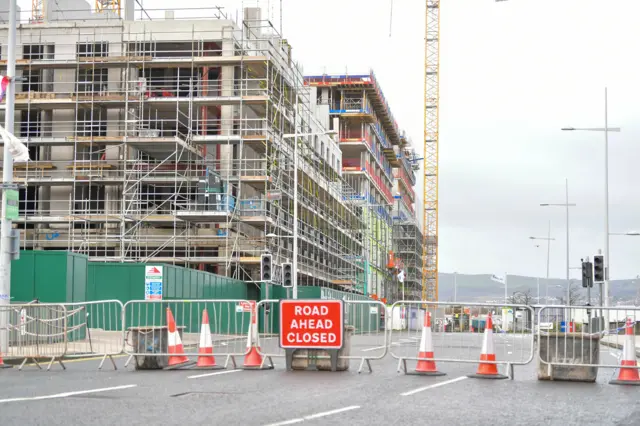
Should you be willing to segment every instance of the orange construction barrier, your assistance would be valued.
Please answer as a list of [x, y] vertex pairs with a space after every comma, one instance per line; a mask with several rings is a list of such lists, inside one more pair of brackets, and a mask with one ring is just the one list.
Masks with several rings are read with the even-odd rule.
[[508, 377], [498, 373], [497, 364], [484, 362], [482, 361], [496, 361], [496, 357], [493, 342], [493, 330], [492, 315], [490, 312], [487, 317], [486, 326], [484, 332], [483, 342], [479, 365], [476, 374], [468, 376], [473, 378], [496, 379], [505, 379]]
[[640, 385], [640, 376], [637, 368], [635, 341], [635, 336], [633, 330], [633, 324], [630, 318], [626, 320], [625, 341], [623, 347], [621, 365], [619, 372], [618, 378], [609, 382], [611, 384]]
[[224, 369], [225, 367], [217, 365], [213, 352], [213, 346], [208, 314], [206, 309], [203, 310], [199, 347], [198, 352], [199, 356], [197, 361], [196, 368], [201, 369]]
[[167, 307], [166, 314], [167, 314], [168, 336], [168, 352], [169, 354], [168, 367], [173, 367], [182, 366], [185, 364], [190, 363], [188, 357], [184, 355], [184, 348], [172, 313], [169, 307]]

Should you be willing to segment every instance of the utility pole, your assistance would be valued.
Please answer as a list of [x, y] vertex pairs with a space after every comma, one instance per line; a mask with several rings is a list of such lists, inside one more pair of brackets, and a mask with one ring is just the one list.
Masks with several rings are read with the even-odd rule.
[[[15, 190], [13, 186], [13, 161], [8, 141], [5, 141], [3, 151], [2, 215], [0, 235], [0, 354], [8, 352], [8, 317], [9, 313], [6, 309], [10, 302], [11, 286], [11, 242], [12, 222], [7, 216], [7, 189]], [[5, 113], [5, 128], [8, 133], [14, 132], [15, 86], [15, 72], [16, 62], [17, 0], [10, 0], [9, 15], [9, 24], [7, 72], [9, 83], [7, 87]]]

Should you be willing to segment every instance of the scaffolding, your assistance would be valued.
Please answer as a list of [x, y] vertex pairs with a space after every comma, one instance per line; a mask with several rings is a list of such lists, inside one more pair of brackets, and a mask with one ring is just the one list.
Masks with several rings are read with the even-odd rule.
[[[338, 130], [342, 159], [342, 171], [348, 184], [356, 190], [356, 198], [362, 202], [365, 229], [363, 237], [364, 244], [365, 272], [369, 292], [389, 301], [398, 299], [401, 295], [400, 286], [395, 277], [398, 268], [392, 267], [396, 243], [395, 224], [407, 222], [416, 223], [415, 205], [416, 155], [410, 140], [399, 128], [373, 71], [363, 75], [325, 75], [305, 77], [305, 83], [312, 88], [319, 104], [328, 106], [330, 117], [338, 119]], [[415, 277], [422, 274], [415, 271], [416, 260], [411, 258], [411, 281], [405, 282], [404, 286], [413, 286]], [[420, 240], [417, 247], [422, 251], [422, 244]], [[412, 297], [420, 297], [412, 291]]]
[[[357, 195], [361, 193], [344, 173], [338, 143], [328, 135], [315, 113], [311, 88], [304, 86], [302, 71], [292, 61], [291, 48], [269, 21], [261, 19], [259, 9], [248, 8], [238, 24], [221, 15], [203, 21], [155, 20], [149, 22], [99, 19], [19, 26], [17, 75], [23, 78], [17, 87], [15, 132], [28, 147], [32, 161], [16, 165], [14, 179], [20, 186], [20, 219], [15, 221], [24, 248], [38, 250], [69, 250], [89, 255], [92, 261], [161, 262], [206, 270], [251, 282], [258, 282], [260, 254], [273, 253], [276, 266], [293, 259], [293, 174], [297, 169], [299, 202], [298, 283], [366, 293], [365, 259], [369, 241], [366, 237], [368, 214]], [[290, 138], [298, 122], [298, 134], [315, 133], [319, 136]], [[294, 144], [298, 147], [298, 165], [292, 163]], [[7, 64], [4, 50], [0, 66]], [[6, 41], [6, 26], [0, 34]]]

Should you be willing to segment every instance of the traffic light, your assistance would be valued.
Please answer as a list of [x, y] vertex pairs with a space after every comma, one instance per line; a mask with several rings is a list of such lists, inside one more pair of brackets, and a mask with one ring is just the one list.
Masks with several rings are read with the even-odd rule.
[[593, 287], [593, 263], [589, 262], [590, 261], [585, 261], [583, 262], [582, 263], [582, 286], [586, 288], [587, 287]]
[[282, 266], [282, 271], [283, 277], [282, 286], [288, 288], [293, 287], [293, 281], [292, 264], [290, 263], [283, 263]]
[[604, 264], [603, 260], [604, 260], [602, 255], [596, 255], [593, 260], [594, 270], [594, 281], [597, 282], [602, 282], [605, 280], [604, 273]]
[[272, 278], [272, 254], [264, 254], [261, 256], [260, 275], [260, 281], [265, 282], [271, 282]]
[[583, 261], [582, 264], [582, 287], [586, 288], [589, 287], [589, 279], [588, 262]]

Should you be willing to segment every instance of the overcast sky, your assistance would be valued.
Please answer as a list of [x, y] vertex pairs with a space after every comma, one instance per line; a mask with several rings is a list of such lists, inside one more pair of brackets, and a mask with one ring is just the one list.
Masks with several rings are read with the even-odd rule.
[[[444, 272], [544, 275], [546, 268], [546, 242], [537, 249], [528, 236], [545, 236], [549, 219], [552, 227], [551, 277], [566, 276], [566, 211], [559, 207], [538, 207], [543, 202], [564, 203], [564, 181], [568, 177], [570, 202], [578, 204], [570, 212], [571, 266], [579, 266], [580, 257], [591, 256], [604, 245], [604, 135], [600, 132], [560, 132], [561, 126], [604, 127], [604, 86], [609, 86], [609, 125], [623, 127], [622, 133], [610, 135], [610, 232], [640, 231], [640, 124], [640, 75], [638, 55], [640, 3], [636, 0], [512, 0], [496, 3], [492, 0], [443, 0], [441, 28], [440, 209], [440, 270]], [[283, 0], [283, 29], [306, 73], [365, 73], [373, 67], [400, 126], [408, 131], [417, 149], [422, 152], [423, 110], [424, 0], [394, 0], [392, 33], [389, 37], [390, 0]], [[640, 274], [640, 237], [611, 236], [611, 278], [630, 278]], [[239, 0], [180, 0], [182, 7], [217, 4], [228, 7], [232, 15], [244, 3]], [[279, 1], [259, 1], [275, 22], [279, 21]], [[153, 8], [174, 7], [175, 1], [153, 0]], [[19, 0], [25, 11], [30, 7], [30, 1]], [[143, 0], [143, 5], [151, 8], [151, 0]]]

